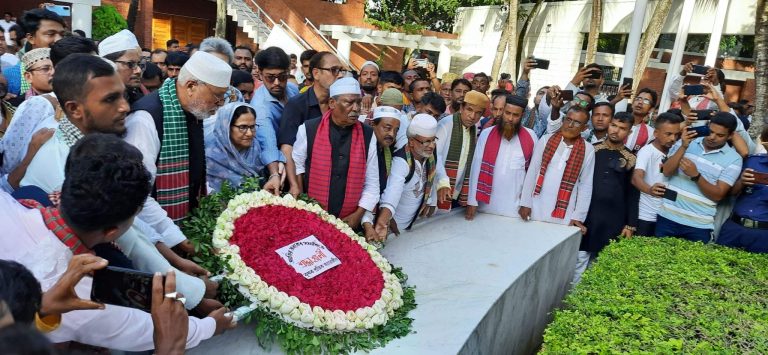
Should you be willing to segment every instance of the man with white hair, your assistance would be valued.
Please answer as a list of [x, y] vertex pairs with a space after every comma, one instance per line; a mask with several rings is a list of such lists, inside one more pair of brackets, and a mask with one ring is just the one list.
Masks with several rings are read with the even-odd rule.
[[141, 80], [142, 68], [140, 64], [141, 60], [141, 49], [137, 40], [134, 34], [128, 30], [123, 30], [113, 35], [108, 37], [101, 41], [98, 47], [100, 56], [117, 64], [117, 71], [123, 82], [126, 87], [129, 104], [132, 104], [140, 99], [143, 95], [141, 88]]
[[[159, 90], [144, 97], [133, 105], [132, 112], [126, 119], [127, 132], [125, 139], [143, 152], [144, 163], [154, 178], [153, 196], [171, 219], [176, 222], [182, 221], [190, 211], [198, 206], [199, 199], [205, 192], [205, 158], [202, 120], [214, 114], [218, 108], [224, 104], [232, 70], [228, 64], [213, 55], [201, 50], [195, 53], [182, 68], [177, 79], [166, 80]], [[161, 213], [157, 218], [165, 218]]]
[[234, 52], [230, 43], [224, 39], [216, 37], [208, 37], [201, 42], [198, 50], [204, 52], [212, 54], [218, 57], [230, 65], [234, 62], [235, 58]]
[[379, 169], [377, 151], [377, 141], [371, 128], [358, 121], [361, 105], [360, 85], [354, 78], [346, 77], [335, 81], [329, 88], [329, 110], [319, 118], [308, 120], [299, 127], [292, 153], [295, 164], [295, 174], [298, 178], [300, 188], [330, 213], [340, 218], [354, 229], [359, 229], [364, 212], [373, 210], [379, 199]]
[[432, 188], [436, 174], [436, 159], [435, 150], [436, 146], [437, 122], [434, 117], [427, 114], [416, 114], [407, 129], [408, 142], [404, 154], [404, 159], [393, 159], [392, 170], [387, 183], [387, 188], [382, 195], [375, 228], [375, 233], [378, 240], [384, 240], [389, 232], [399, 234], [399, 228], [410, 229], [415, 220], [426, 211], [430, 201], [435, 199]]

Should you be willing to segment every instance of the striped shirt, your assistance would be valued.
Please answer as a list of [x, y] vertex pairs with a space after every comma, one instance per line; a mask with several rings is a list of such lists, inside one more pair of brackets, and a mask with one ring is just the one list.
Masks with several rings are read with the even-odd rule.
[[[695, 228], [706, 229], [714, 229], [714, 217], [716, 213], [717, 203], [706, 197], [695, 183], [679, 169], [677, 173], [670, 178], [668, 188], [677, 192], [677, 200], [664, 199], [659, 215], [680, 224]], [[742, 157], [731, 147], [726, 145], [719, 149], [706, 152], [703, 145], [703, 137], [693, 140], [683, 156], [692, 161], [704, 180], [711, 184], [716, 184], [721, 180], [732, 187], [740, 176], [742, 164]], [[668, 156], [672, 156], [682, 146], [680, 141], [670, 149]]]

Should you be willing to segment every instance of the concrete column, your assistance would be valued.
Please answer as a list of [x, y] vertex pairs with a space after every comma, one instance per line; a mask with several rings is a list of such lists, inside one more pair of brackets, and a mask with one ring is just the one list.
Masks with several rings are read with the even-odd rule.
[[672, 53], [667, 71], [666, 79], [663, 90], [661, 103], [659, 107], [659, 112], [665, 112], [671, 104], [667, 89], [670, 84], [675, 73], [680, 70], [681, 63], [690, 25], [690, 21], [692, 16], [696, 0], [684, 0], [681, 14], [679, 18], [679, 24]]
[[100, 0], [57, 0], [60, 2], [71, 3], [71, 20], [72, 30], [79, 29], [84, 31], [87, 37], [91, 37], [92, 33], [92, 6], [100, 6], [101, 2]]
[[451, 48], [441, 43], [436, 71], [437, 77], [441, 79], [442, 75], [450, 71], [452, 52]]
[[729, 0], [719, 0], [717, 8], [708, 48], [705, 61], [705, 65], [712, 67], [716, 66], [715, 65], [719, 49], [719, 44], [721, 40], [724, 23], [729, 3]]
[[337, 51], [339, 55], [344, 62], [350, 63], [351, 41], [349, 38], [339, 38], [337, 41]]
[[632, 21], [630, 30], [622, 68], [621, 78], [632, 78], [640, 43], [641, 36], [643, 32], [646, 11], [648, 0], [636, 0], [632, 17]]

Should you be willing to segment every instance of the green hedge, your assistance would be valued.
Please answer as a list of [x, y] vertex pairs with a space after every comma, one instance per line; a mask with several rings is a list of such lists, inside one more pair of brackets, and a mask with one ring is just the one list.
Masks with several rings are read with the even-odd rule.
[[541, 354], [582, 353], [736, 353], [768, 354], [768, 254], [754, 254], [715, 245], [706, 245], [675, 238], [638, 238], [613, 243], [602, 252], [594, 265], [585, 273], [581, 283], [566, 298], [564, 308], [555, 312], [553, 321], [545, 331]]

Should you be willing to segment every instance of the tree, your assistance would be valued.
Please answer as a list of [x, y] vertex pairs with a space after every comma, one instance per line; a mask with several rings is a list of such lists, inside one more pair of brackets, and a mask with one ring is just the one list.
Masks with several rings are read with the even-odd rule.
[[217, 5], [217, 9], [215, 31], [215, 36], [223, 39], [226, 35], [226, 22], [227, 10], [226, 8], [227, 4], [227, 0], [216, 0]]
[[598, 45], [598, 40], [601, 28], [602, 20], [602, 0], [592, 0], [592, 7], [590, 25], [586, 54], [585, 63], [594, 63]]
[[516, 63], [518, 69], [522, 62], [522, 58], [523, 54], [525, 41], [529, 27], [533, 20], [537, 15], [539, 11], [544, 0], [537, 0], [536, 3], [530, 12], [526, 17], [525, 21], [521, 30], [518, 36], [517, 44], [516, 57]]
[[764, 125], [768, 122], [768, 0], [758, 0], [756, 9], [754, 62], [755, 66], [755, 86], [756, 90], [755, 101], [755, 107], [750, 133], [753, 137], [759, 135], [762, 130]]
[[114, 6], [110, 5], [103, 5], [94, 9], [92, 13], [92, 21], [93, 25], [92, 30], [92, 38], [97, 41], [100, 41], [107, 37], [112, 35], [128, 27], [126, 20], [122, 16]]
[[514, 79], [516, 76], [516, 57], [517, 45], [512, 45], [512, 43], [518, 43], [511, 41], [517, 38], [517, 9], [518, 5], [517, 0], [508, 0], [507, 4], [509, 11], [502, 31], [500, 40], [497, 46], [496, 56], [494, 58], [491, 74], [492, 79], [495, 80], [498, 78], [501, 65], [506, 52], [507, 60], [507, 71]]
[[641, 38], [636, 62], [633, 73], [633, 91], [637, 89], [641, 80], [648, 63], [653, 50], [657, 42], [663, 26], [670, 11], [671, 4], [672, 0], [658, 0], [648, 26]]
[[131, 0], [129, 6], [129, 8], [127, 16], [127, 20], [128, 30], [132, 32], [134, 32], [139, 3], [139, 0]]
[[489, 5], [500, 5], [504, 0], [368, 0], [366, 4], [366, 16], [375, 21], [375, 25], [387, 29], [390, 25], [394, 28], [411, 28], [418, 27], [436, 31], [452, 32], [457, 8], [462, 7]]

